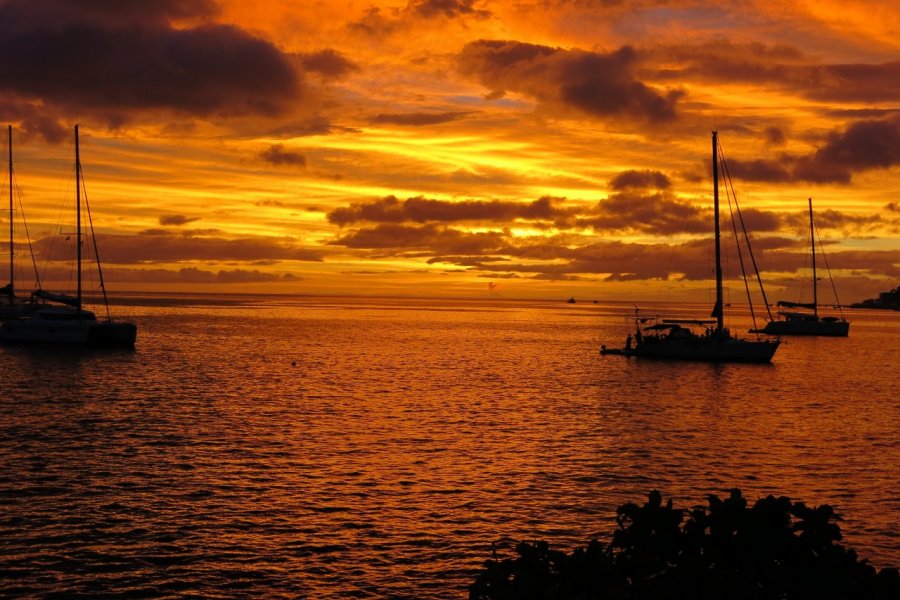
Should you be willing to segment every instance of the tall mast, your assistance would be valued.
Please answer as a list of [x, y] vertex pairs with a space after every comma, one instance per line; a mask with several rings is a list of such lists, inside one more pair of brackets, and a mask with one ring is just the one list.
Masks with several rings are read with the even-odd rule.
[[76, 244], [77, 278], [77, 293], [76, 297], [77, 303], [76, 308], [80, 316], [82, 309], [82, 259], [81, 236], [81, 216], [80, 195], [81, 171], [79, 147], [78, 125], [76, 124], [74, 128], [75, 134], [75, 166], [76, 188]]
[[718, 169], [718, 154], [717, 131], [712, 131], [712, 163], [714, 186], [714, 208], [715, 230], [715, 249], [716, 271], [716, 304], [713, 312], [717, 320], [716, 331], [720, 332], [724, 329], [723, 292], [723, 277], [721, 263], [721, 255], [720, 240], [721, 236], [720, 227], [719, 204]]
[[810, 196], [809, 201], [809, 211], [810, 233], [812, 260], [813, 299], [813, 308], [815, 316], [818, 317], [817, 286], [816, 259], [815, 252], [815, 237], [813, 217], [812, 202]]
[[14, 219], [13, 188], [13, 166], [12, 129], [11, 125], [8, 125], [9, 175], [9, 259], [10, 278], [9, 291], [11, 302], [14, 294], [14, 227], [13, 223]]

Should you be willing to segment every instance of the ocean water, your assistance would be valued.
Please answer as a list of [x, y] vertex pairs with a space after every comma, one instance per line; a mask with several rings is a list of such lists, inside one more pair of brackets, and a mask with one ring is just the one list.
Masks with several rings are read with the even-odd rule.
[[[684, 509], [738, 486], [751, 500], [770, 494], [837, 507], [846, 544], [879, 567], [900, 565], [900, 313], [850, 310], [851, 334], [847, 339], [787, 338], [770, 365], [718, 365], [645, 361], [597, 354], [601, 343], [618, 347], [628, 331], [629, 304], [481, 299], [463, 300], [284, 297], [132, 298], [112, 310], [137, 321], [140, 334], [135, 352], [55, 351], [43, 347], [0, 347], [0, 597], [283, 598], [461, 598], [485, 559], [509, 556], [516, 541], [542, 539], [565, 551], [613, 533], [615, 508], [657, 489]], [[681, 306], [684, 315], [708, 313], [708, 307]], [[736, 330], [750, 325], [746, 314], [730, 321]]]

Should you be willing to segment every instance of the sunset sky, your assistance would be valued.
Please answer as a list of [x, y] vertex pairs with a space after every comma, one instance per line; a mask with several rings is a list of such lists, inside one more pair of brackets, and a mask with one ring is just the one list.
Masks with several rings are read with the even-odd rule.
[[[65, 280], [64, 249], [72, 246], [71, 219], [62, 209], [74, 201], [72, 126], [79, 122], [84, 178], [109, 290], [388, 294], [623, 299], [706, 299], [712, 278], [710, 132], [717, 129], [771, 299], [798, 300], [807, 261], [807, 198], [813, 198], [820, 235], [843, 303], [869, 298], [900, 284], [900, 5], [896, 0], [700, 1], [672, 0], [308, 0], [146, 0], [0, 0], [0, 114], [13, 128], [16, 201], [23, 208], [44, 285]], [[31, 258], [19, 251], [19, 291], [34, 283]], [[23, 249], [27, 234], [16, 216], [16, 241]], [[0, 242], [8, 238], [8, 215], [3, 210]], [[731, 277], [739, 273], [734, 254], [726, 266]]]

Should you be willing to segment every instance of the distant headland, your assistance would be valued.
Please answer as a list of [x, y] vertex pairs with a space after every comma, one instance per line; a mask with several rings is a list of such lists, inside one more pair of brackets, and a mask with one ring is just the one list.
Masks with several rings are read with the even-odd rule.
[[858, 303], [851, 304], [851, 308], [870, 308], [877, 309], [900, 310], [900, 285], [898, 287], [890, 291], [880, 293], [878, 298], [868, 299]]

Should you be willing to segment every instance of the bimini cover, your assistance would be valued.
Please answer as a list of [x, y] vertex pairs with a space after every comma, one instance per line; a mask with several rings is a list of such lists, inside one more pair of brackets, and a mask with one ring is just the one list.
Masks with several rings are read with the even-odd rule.
[[44, 290], [40, 290], [33, 292], [32, 296], [45, 300], [56, 302], [70, 306], [77, 307], [79, 303], [77, 299], [68, 295], [51, 293]]

